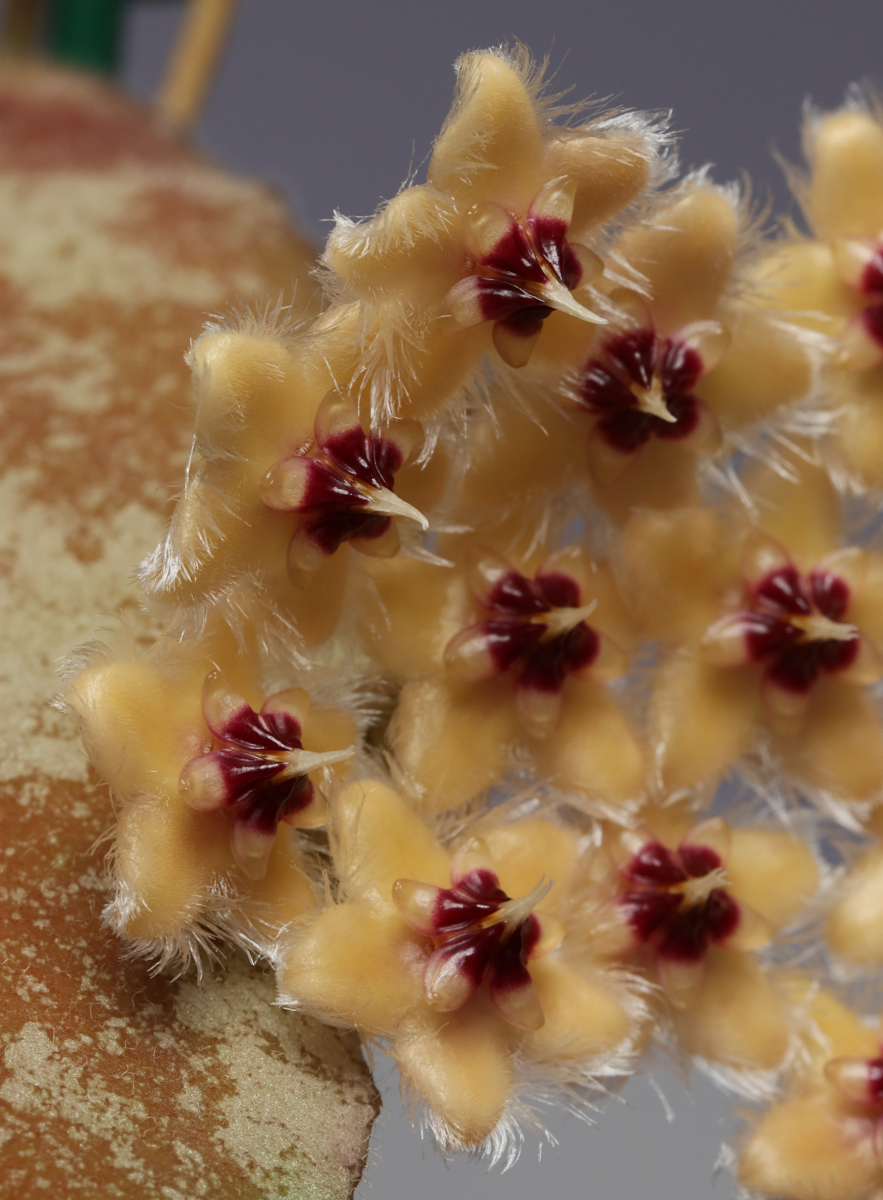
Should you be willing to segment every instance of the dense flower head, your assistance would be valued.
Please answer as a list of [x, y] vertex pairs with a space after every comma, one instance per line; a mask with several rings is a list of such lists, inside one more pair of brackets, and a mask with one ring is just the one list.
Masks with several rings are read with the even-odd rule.
[[[239, 943], [276, 966], [281, 1002], [387, 1046], [443, 1150], [512, 1149], [531, 1097], [560, 1088], [578, 1108], [603, 1076], [622, 1076], [653, 1037], [753, 1096], [782, 1097], [748, 1135], [739, 1171], [746, 1187], [795, 1200], [868, 1200], [883, 1188], [883, 1061], [875, 1036], [818, 981], [883, 964], [883, 730], [877, 686], [883, 678], [883, 566], [872, 486], [883, 486], [883, 127], [876, 112], [855, 107], [817, 121], [807, 203], [813, 237], [785, 236], [768, 250], [743, 194], [699, 171], [660, 191], [676, 168], [656, 119], [624, 112], [592, 119], [548, 96], [525, 53], [494, 50], [461, 58], [455, 100], [420, 183], [409, 183], [369, 221], [338, 219], [323, 256], [327, 308], [295, 329], [271, 308], [214, 325], [190, 351], [197, 397], [195, 438], [183, 494], [164, 542], [141, 568], [147, 598], [164, 623], [154, 646], [90, 655], [66, 691], [92, 760], [119, 800], [108, 922], [137, 949], [164, 963], [194, 957], [214, 938]], [[832, 818], [861, 846], [836, 874], [823, 860]]]

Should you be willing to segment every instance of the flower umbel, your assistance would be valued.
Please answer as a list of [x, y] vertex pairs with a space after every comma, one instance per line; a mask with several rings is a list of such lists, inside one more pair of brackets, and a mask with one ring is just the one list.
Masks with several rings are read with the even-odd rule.
[[279, 822], [306, 829], [326, 822], [325, 804], [308, 774], [353, 756], [355, 747], [321, 754], [302, 749], [301, 723], [296, 714], [305, 694], [298, 688], [272, 695], [257, 713], [230, 687], [218, 671], [208, 675], [203, 689], [202, 708], [204, 720], [219, 746], [190, 760], [181, 771], [180, 789], [190, 807], [203, 811], [227, 808], [234, 812], [230, 830], [231, 845], [239, 867], [251, 878], [263, 878]]

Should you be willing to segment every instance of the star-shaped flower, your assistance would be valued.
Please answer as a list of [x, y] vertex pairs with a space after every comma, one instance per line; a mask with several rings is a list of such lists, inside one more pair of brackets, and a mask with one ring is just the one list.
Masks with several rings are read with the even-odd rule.
[[566, 931], [557, 918], [570, 912], [567, 900], [579, 847], [573, 834], [543, 817], [483, 823], [480, 839], [468, 832], [452, 855], [401, 798], [378, 780], [348, 787], [336, 800], [332, 848], [340, 880], [338, 900], [301, 928], [283, 955], [280, 992], [329, 1020], [355, 1027], [365, 1039], [388, 1038], [406, 1087], [414, 1088], [433, 1113], [433, 1127], [445, 1148], [459, 1149], [480, 1145], [497, 1127], [517, 1089], [521, 1070], [557, 1068], [585, 1080], [613, 1052], [632, 1049], [636, 1026], [602, 974], [592, 974], [590, 953], [569, 960]]
[[363, 554], [380, 557], [393, 557], [401, 546], [395, 519], [409, 519], [425, 530], [429, 525], [424, 515], [394, 494], [394, 476], [416, 449], [423, 432], [414, 422], [398, 422], [393, 430], [375, 434], [363, 431], [355, 405], [339, 393], [329, 392], [320, 406], [316, 416], [313, 445], [306, 451], [279, 460], [265, 476], [261, 491], [264, 503], [272, 509], [298, 514], [302, 518], [289, 543], [287, 562], [290, 579], [303, 587], [328, 556], [334, 554], [345, 540]]
[[708, 661], [721, 666], [741, 666], [756, 663], [763, 667], [763, 695], [768, 717], [775, 730], [787, 734], [798, 731], [815, 682], [824, 671], [842, 682], [860, 686], [878, 681], [883, 675], [883, 661], [874, 646], [845, 617], [865, 568], [864, 552], [855, 547], [833, 553], [804, 575], [797, 569], [784, 547], [774, 539], [760, 534], [750, 539], [743, 549], [742, 564], [746, 608], [718, 619], [704, 634], [701, 645]]
[[306, 697], [302, 689], [293, 689], [270, 696], [257, 713], [229, 685], [219, 671], [206, 677], [202, 695], [202, 716], [218, 746], [191, 759], [181, 771], [180, 789], [189, 806], [198, 811], [231, 809], [230, 842], [238, 865], [250, 878], [263, 879], [279, 822], [305, 829], [326, 823], [326, 807], [309, 774], [352, 757], [356, 748], [315, 754], [302, 748], [300, 716]]
[[582, 603], [580, 583], [566, 572], [561, 562], [551, 560], [530, 579], [521, 574], [503, 556], [482, 548], [468, 559], [467, 576], [475, 601], [493, 615], [460, 631], [446, 646], [445, 661], [451, 673], [466, 681], [482, 681], [510, 671], [515, 675], [515, 701], [520, 721], [533, 736], [543, 737], [555, 726], [560, 712], [562, 688], [568, 676], [605, 680], [615, 678], [627, 669], [626, 658], [614, 643], [587, 623], [598, 602]]
[[657, 334], [649, 322], [611, 336], [602, 343], [603, 358], [592, 357], [583, 370], [578, 390], [579, 400], [596, 419], [589, 443], [589, 463], [593, 477], [601, 484], [613, 482], [631, 465], [635, 452], [655, 437], [678, 448], [700, 453], [712, 453], [721, 443], [721, 429], [712, 411], [693, 392], [701, 377], [716, 364], [727, 347], [728, 335], [717, 321], [699, 321], [664, 339]]
[[517, 368], [526, 364], [540, 334], [543, 322], [555, 309], [591, 323], [605, 324], [607, 320], [579, 303], [572, 294], [576, 289], [593, 281], [603, 273], [603, 261], [587, 247], [567, 240], [576, 194], [576, 182], [565, 177], [551, 180], [531, 201], [523, 218], [490, 200], [471, 207], [464, 221], [463, 239], [476, 273], [459, 281], [446, 295], [444, 303], [458, 325], [464, 328], [492, 320], [494, 347], [506, 363]]

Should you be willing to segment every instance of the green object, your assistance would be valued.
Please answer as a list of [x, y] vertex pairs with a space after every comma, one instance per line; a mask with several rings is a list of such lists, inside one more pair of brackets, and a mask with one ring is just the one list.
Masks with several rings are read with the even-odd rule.
[[58, 60], [104, 74], [113, 74], [117, 68], [120, 48], [121, 19], [124, 0], [51, 0], [48, 16], [49, 54]]

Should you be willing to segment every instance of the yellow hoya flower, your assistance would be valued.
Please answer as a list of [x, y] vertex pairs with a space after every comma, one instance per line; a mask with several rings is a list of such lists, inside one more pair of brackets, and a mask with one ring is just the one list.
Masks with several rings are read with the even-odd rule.
[[840, 111], [809, 117], [805, 134], [811, 173], [800, 194], [813, 237], [792, 239], [772, 248], [759, 272], [768, 284], [768, 304], [787, 310], [794, 321], [835, 339], [826, 382], [830, 406], [836, 415], [834, 429], [843, 467], [861, 488], [883, 488], [883, 128], [879, 108], [856, 97]]
[[110, 855], [117, 892], [106, 913], [113, 927], [148, 953], [170, 958], [198, 951], [204, 932], [227, 930], [233, 937], [262, 928], [267, 936], [314, 904], [298, 849], [285, 826], [311, 827], [326, 821], [324, 789], [346, 770], [356, 737], [352, 719], [344, 712], [311, 704], [306, 691], [294, 687], [267, 697], [261, 692], [254, 656], [243, 651], [221, 622], [215, 622], [197, 645], [163, 638], [141, 656], [93, 663], [74, 678], [64, 699], [77, 718], [89, 756], [121, 806]]
[[540, 97], [541, 80], [526, 54], [496, 50], [465, 55], [457, 62], [457, 90], [451, 113], [435, 144], [425, 183], [405, 188], [370, 221], [358, 224], [340, 218], [324, 256], [345, 302], [350, 295], [356, 298], [340, 317], [364, 353], [355, 378], [370, 400], [372, 418], [406, 415], [422, 420], [439, 410], [469, 375], [483, 353], [492, 352], [516, 368], [528, 362], [545, 320], [556, 311], [590, 323], [605, 322], [593, 286], [604, 266], [591, 245], [601, 224], [617, 216], [663, 171], [657, 155], [660, 138], [649, 122], [633, 115], [597, 119], [583, 126], [553, 124], [554, 108]]
[[645, 769], [640, 744], [606, 682], [625, 674], [635, 637], [607, 565], [576, 545], [513, 563], [490, 547], [474, 542], [459, 546], [460, 565], [453, 569], [415, 562], [377, 563], [372, 572], [384, 610], [376, 615], [368, 630], [373, 653], [383, 667], [405, 679], [389, 730], [389, 743], [408, 790], [434, 812], [457, 807], [497, 783], [513, 756], [532, 762], [538, 774], [603, 811], [635, 805], [643, 793]]
[[625, 587], [648, 633], [667, 644], [651, 679], [651, 732], [658, 784], [671, 789], [691, 787], [732, 765], [764, 736], [784, 770], [813, 788], [854, 805], [872, 800], [883, 790], [883, 729], [868, 687], [883, 676], [883, 573], [879, 556], [858, 547], [842, 547], [837, 493], [823, 470], [805, 463], [794, 466], [797, 482], [765, 467], [746, 479], [747, 491], [757, 505], [758, 521], [752, 526], [743, 514], [727, 515], [691, 508], [665, 514], [636, 514], [624, 532]]
[[821, 990], [808, 1005], [804, 1063], [792, 1080], [784, 1100], [774, 1105], [758, 1122], [745, 1143], [738, 1164], [738, 1179], [750, 1194], [782, 1200], [875, 1200], [883, 1187], [883, 1061], [879, 1034], [827, 992]]
[[510, 821], [487, 819], [477, 837], [466, 834], [452, 850], [444, 847], [402, 798], [382, 782], [370, 781], [345, 788], [334, 804], [332, 851], [340, 882], [337, 900], [302, 925], [282, 954], [279, 981], [282, 997], [330, 1021], [354, 1027], [365, 1039], [388, 1039], [405, 1083], [429, 1106], [433, 1128], [443, 1147], [459, 1150], [480, 1144], [492, 1135], [517, 1099], [520, 1068], [558, 1068], [562, 1082], [589, 1082], [594, 1071], [622, 1071], [636, 1040], [638, 1007], [582, 954], [572, 957], [568, 941], [569, 893], [580, 845], [576, 836], [553, 821], [536, 816]]

